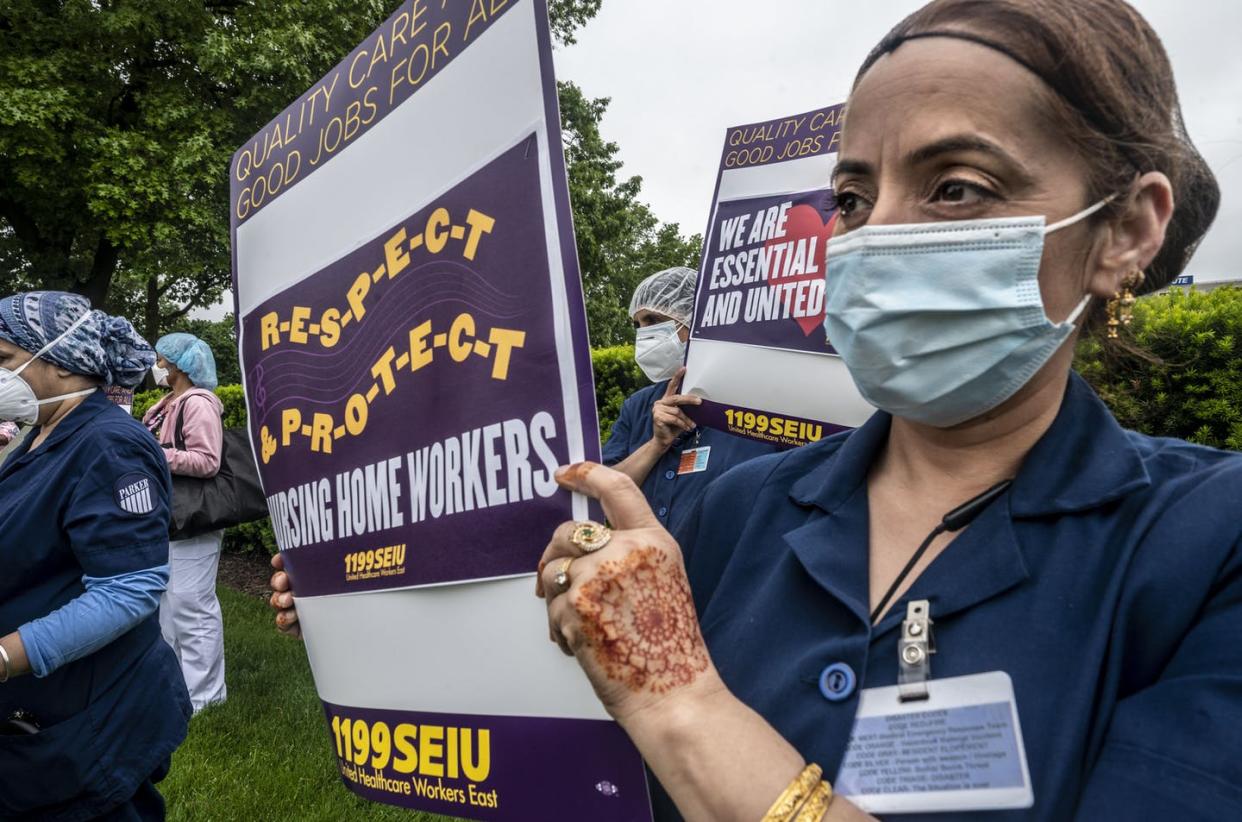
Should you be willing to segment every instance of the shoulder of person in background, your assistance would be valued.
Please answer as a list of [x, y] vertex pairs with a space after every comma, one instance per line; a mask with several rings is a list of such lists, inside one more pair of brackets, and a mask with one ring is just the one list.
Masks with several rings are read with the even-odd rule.
[[[213, 390], [202, 388], [195, 386], [187, 390], [179, 399], [180, 406], [190, 413], [190, 409], [199, 409], [206, 410], [209, 405], [214, 408], [218, 416], [222, 417], [224, 409], [223, 403]], [[206, 397], [208, 401], [191, 399], [195, 397]]]
[[16, 437], [19, 431], [18, 426], [14, 423], [6, 421], [0, 423], [0, 447], [7, 445]]

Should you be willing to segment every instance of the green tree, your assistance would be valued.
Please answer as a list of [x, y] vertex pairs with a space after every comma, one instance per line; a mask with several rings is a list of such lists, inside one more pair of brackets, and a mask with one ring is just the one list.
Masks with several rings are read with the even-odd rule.
[[[39, 287], [79, 291], [98, 305], [133, 318], [149, 338], [181, 322], [194, 309], [215, 304], [230, 284], [227, 168], [233, 150], [318, 79], [388, 16], [394, 0], [6, 0], [0, 6], [0, 261], [3, 292]], [[572, 42], [574, 32], [595, 14], [603, 0], [555, 0], [549, 5], [552, 28], [560, 42]]]
[[132, 316], [150, 337], [195, 308], [214, 304], [229, 285], [228, 210], [228, 165], [233, 149], [329, 68], [385, 18], [389, 0], [204, 0], [5, 0], [0, 16], [0, 252], [14, 278], [6, 289], [36, 286], [76, 290], [97, 304]]
[[589, 99], [575, 84], [562, 82], [559, 89], [563, 137], [579, 258], [593, 347], [603, 347], [632, 342], [633, 336], [627, 307], [633, 290], [645, 275], [678, 264], [698, 268], [701, 237], [684, 238], [676, 224], [661, 224], [648, 207], [638, 199], [642, 182], [639, 176], [617, 179], [621, 164], [618, 145], [603, 138], [598, 127], [609, 102], [607, 98]]

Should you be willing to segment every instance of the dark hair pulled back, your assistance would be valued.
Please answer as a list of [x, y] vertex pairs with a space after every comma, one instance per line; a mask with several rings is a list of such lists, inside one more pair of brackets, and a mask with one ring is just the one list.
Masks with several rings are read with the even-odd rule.
[[1182, 271], [1215, 217], [1221, 197], [1217, 180], [1186, 133], [1171, 65], [1161, 41], [1146, 20], [1124, 0], [934, 0], [895, 26], [867, 57], [855, 80], [855, 85], [878, 59], [918, 33], [957, 31], [978, 35], [1032, 70], [1053, 90], [1054, 120], [1075, 145], [1090, 170], [1089, 188], [1091, 201], [1130, 190], [1138, 173], [1162, 171], [1172, 182], [1175, 209], [1162, 247], [1147, 269], [1142, 293], [1165, 287]]

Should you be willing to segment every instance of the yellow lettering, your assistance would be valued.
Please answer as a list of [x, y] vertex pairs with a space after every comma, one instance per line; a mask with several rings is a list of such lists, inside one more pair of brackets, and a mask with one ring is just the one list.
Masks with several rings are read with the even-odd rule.
[[280, 344], [279, 319], [277, 312], [269, 312], [260, 319], [261, 350], [265, 351], [271, 346]]
[[[457, 362], [464, 362], [473, 351], [473, 339], [475, 332], [475, 323], [470, 314], [462, 313], [455, 319], [450, 329], [449, 346], [449, 352], [453, 360]], [[469, 339], [462, 339], [468, 335]]]
[[393, 743], [399, 754], [392, 764], [392, 768], [395, 772], [403, 774], [412, 774], [417, 770], [418, 762], [418, 756], [413, 741], [417, 734], [417, 727], [407, 723], [403, 723], [396, 726], [393, 733]]
[[502, 380], [507, 379], [511, 352], [513, 348], [520, 348], [524, 346], [525, 332], [521, 331], [493, 328], [489, 335], [489, 342], [497, 347], [491, 375], [493, 379]]
[[405, 249], [407, 239], [406, 230], [402, 228], [386, 241], [384, 245], [385, 263], [388, 277], [392, 278], [408, 266], [410, 259]]
[[451, 221], [449, 213], [446, 208], [438, 208], [429, 216], [426, 226], [426, 230], [424, 235], [426, 248], [431, 254], [439, 254], [444, 248], [447, 243], [449, 235], [447, 228]]
[[282, 445], [286, 447], [290, 445], [292, 435], [300, 430], [302, 425], [302, 416], [300, 410], [296, 408], [285, 409], [282, 413]]
[[443, 746], [441, 741], [444, 735], [444, 728], [439, 726], [421, 725], [420, 730], [422, 757], [422, 765], [419, 773], [433, 777], [444, 777], [444, 763], [435, 761], [443, 757]]
[[332, 439], [333, 421], [330, 414], [316, 412], [312, 419], [311, 451], [318, 453], [332, 454]]
[[426, 321], [410, 331], [410, 371], [414, 372], [429, 364], [433, 361], [433, 352], [427, 344], [427, 338], [431, 333], [432, 326], [430, 321]]
[[351, 88], [358, 88], [366, 79], [370, 74], [370, 69], [355, 82], [354, 77], [354, 70], [359, 60], [368, 54], [367, 50], [363, 49], [358, 52], [353, 59], [350, 64], [348, 72], [348, 81]]
[[341, 333], [340, 318], [342, 313], [336, 308], [329, 308], [323, 314], [320, 321], [320, 344], [326, 348], [332, 348], [339, 341]]
[[371, 281], [370, 273], [362, 272], [356, 279], [346, 295], [355, 320], [361, 320], [366, 312], [364, 301], [366, 296], [369, 292]]
[[373, 366], [371, 370], [372, 376], [380, 380], [386, 395], [390, 395], [395, 388], [395, 381], [392, 364], [396, 356], [395, 348], [390, 346]]
[[311, 310], [309, 307], [296, 306], [292, 310], [289, 337], [290, 342], [303, 345], [307, 343], [309, 339], [305, 329], [307, 320], [310, 318]]
[[463, 256], [468, 260], [474, 260], [481, 235], [490, 233], [495, 225], [495, 219], [472, 208], [468, 213], [466, 221], [470, 227]]

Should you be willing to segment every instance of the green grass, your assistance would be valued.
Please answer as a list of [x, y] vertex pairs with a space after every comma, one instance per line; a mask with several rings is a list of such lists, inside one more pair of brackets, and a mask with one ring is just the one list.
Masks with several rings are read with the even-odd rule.
[[218, 590], [224, 616], [228, 702], [203, 711], [191, 723], [188, 737], [174, 756], [171, 774], [159, 786], [167, 801], [170, 820], [264, 820], [287, 819], [330, 822], [345, 820], [403, 820], [409, 822], [445, 820], [449, 817], [406, 811], [361, 800], [344, 787], [336, 771], [323, 711], [316, 694], [302, 643], [277, 634], [265, 601], [222, 586]]

